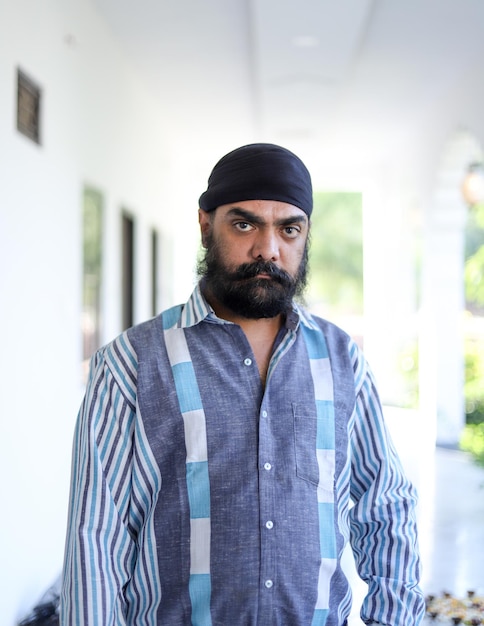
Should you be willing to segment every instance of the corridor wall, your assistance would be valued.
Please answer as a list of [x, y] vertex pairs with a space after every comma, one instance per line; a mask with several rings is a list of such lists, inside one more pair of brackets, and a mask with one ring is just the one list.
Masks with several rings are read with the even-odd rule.
[[[1, 341], [0, 380], [2, 404], [0, 415], [0, 499], [2, 503], [0, 542], [0, 622], [11, 626], [26, 614], [60, 573], [63, 558], [72, 435], [82, 393], [80, 324], [82, 249], [82, 197], [85, 184], [99, 190], [104, 198], [103, 239], [102, 342], [107, 341], [121, 330], [120, 283], [120, 217], [122, 209], [129, 209], [136, 222], [136, 270], [135, 322], [151, 316], [149, 232], [155, 227], [161, 238], [159, 307], [171, 304], [171, 234], [164, 206], [173, 204], [169, 198], [170, 167], [166, 155], [163, 114], [89, 2], [5, 0], [0, 5], [0, 315]], [[41, 88], [41, 133], [39, 145], [17, 130], [17, 72], [19, 68]]]

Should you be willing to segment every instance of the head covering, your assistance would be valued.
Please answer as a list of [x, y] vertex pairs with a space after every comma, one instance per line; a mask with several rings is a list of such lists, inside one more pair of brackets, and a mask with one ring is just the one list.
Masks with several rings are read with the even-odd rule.
[[200, 196], [199, 203], [200, 208], [208, 212], [222, 205], [249, 200], [270, 200], [284, 202], [298, 207], [310, 217], [313, 206], [312, 186], [309, 172], [303, 162], [292, 152], [277, 145], [266, 143], [256, 143], [243, 146], [230, 152], [220, 159], [214, 167], [208, 180], [208, 189]]

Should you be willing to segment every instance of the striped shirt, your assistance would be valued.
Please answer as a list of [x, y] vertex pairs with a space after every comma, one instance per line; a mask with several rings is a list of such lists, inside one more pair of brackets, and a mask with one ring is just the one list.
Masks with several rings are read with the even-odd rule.
[[423, 617], [423, 599], [418, 587], [419, 565], [414, 511], [416, 494], [404, 474], [386, 429], [372, 375], [358, 347], [341, 329], [294, 306], [275, 344], [265, 386], [261, 382], [254, 356], [241, 327], [217, 318], [197, 287], [188, 302], [123, 333], [93, 356], [89, 380], [75, 430], [69, 516], [62, 589], [60, 624], [66, 626], [342, 626], [351, 610], [351, 592], [339, 560], [347, 543], [351, 541], [360, 577], [369, 584], [361, 612], [364, 621], [397, 626], [417, 626]]

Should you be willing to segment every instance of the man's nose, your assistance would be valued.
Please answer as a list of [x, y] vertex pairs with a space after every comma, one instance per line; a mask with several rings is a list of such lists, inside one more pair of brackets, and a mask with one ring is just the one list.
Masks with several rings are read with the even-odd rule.
[[266, 230], [262, 230], [257, 233], [252, 249], [252, 254], [255, 259], [261, 259], [265, 261], [277, 261], [279, 258], [279, 242], [276, 233], [268, 229]]

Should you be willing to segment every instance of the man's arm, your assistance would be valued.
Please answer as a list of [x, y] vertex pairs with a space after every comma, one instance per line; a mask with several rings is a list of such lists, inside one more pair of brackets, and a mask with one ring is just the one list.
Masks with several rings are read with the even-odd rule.
[[135, 405], [132, 391], [120, 384], [107, 365], [104, 353], [99, 353], [92, 359], [90, 376], [85, 396], [78, 417], [74, 438], [71, 485], [61, 601], [60, 624], [64, 626], [107, 626], [124, 624], [125, 609], [122, 590], [129, 580], [136, 553], [129, 511], [131, 485], [132, 445], [135, 416]]
[[352, 470], [351, 495], [355, 505], [350, 512], [351, 526], [351, 541], [359, 575], [368, 585], [368, 592], [361, 610], [362, 619], [368, 624], [375, 623], [391, 626], [418, 626], [424, 614], [424, 599], [418, 586], [420, 573], [420, 567], [415, 516], [416, 495], [413, 487], [406, 477], [384, 422], [380, 403], [372, 375], [360, 352], [355, 348], [352, 355], [357, 391], [354, 428], [351, 438]]

